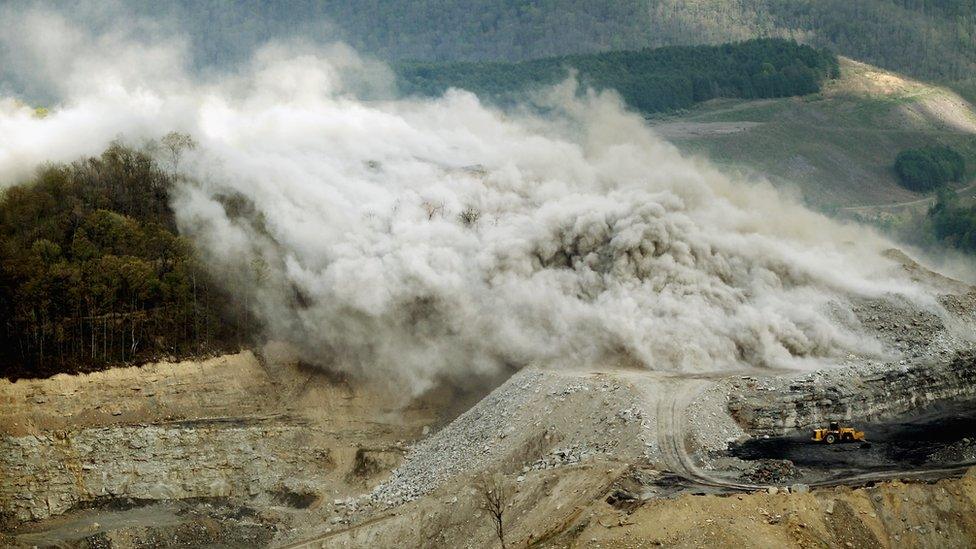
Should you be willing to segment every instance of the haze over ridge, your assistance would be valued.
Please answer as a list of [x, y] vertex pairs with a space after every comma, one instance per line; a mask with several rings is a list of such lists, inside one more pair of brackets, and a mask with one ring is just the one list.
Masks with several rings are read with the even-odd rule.
[[115, 137], [136, 144], [174, 129], [191, 134], [201, 145], [177, 166], [184, 173], [174, 205], [182, 231], [191, 237], [205, 261], [266, 320], [269, 338], [291, 341], [309, 361], [421, 392], [439, 377], [459, 378], [531, 364], [583, 364], [621, 358], [651, 369], [694, 371], [744, 367], [789, 367], [836, 362], [851, 353], [881, 354], [880, 345], [853, 332], [847, 298], [897, 291], [936, 309], [938, 305], [880, 254], [890, 243], [862, 227], [841, 225], [808, 211], [764, 186], [735, 182], [702, 162], [686, 158], [658, 137], [612, 93], [579, 93], [573, 80], [529, 100], [537, 107], [502, 111], [482, 105], [473, 94], [456, 90], [434, 100], [396, 99], [388, 70], [345, 46], [269, 44], [235, 71], [201, 78], [187, 71], [187, 46], [177, 38], [135, 38], [135, 32], [90, 33], [52, 12], [21, 13], [24, 32], [14, 36], [41, 79], [56, 75], [62, 100], [45, 119], [9, 98], [0, 106], [0, 181], [11, 183], [45, 161], [66, 161], [102, 150]]

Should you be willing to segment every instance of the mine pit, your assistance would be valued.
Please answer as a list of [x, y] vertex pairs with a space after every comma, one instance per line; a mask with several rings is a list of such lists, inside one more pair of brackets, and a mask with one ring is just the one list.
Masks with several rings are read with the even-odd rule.
[[766, 464], [772, 461], [791, 463], [799, 473], [793, 478], [797, 482], [818, 483], [839, 482], [858, 475], [882, 472], [920, 472], [972, 465], [976, 460], [976, 401], [939, 403], [908, 414], [902, 414], [888, 420], [867, 422], [839, 421], [842, 426], [851, 426], [866, 433], [865, 442], [839, 442], [831, 444], [811, 440], [811, 431], [800, 431], [784, 436], [756, 437], [743, 442], [730, 444], [728, 455], [750, 462]]
[[[736, 505], [752, 506], [767, 526], [816, 523], [818, 516], [847, 513], [849, 503], [835, 503], [837, 490], [868, 489], [900, 494], [879, 504], [877, 492], [847, 496], [862, 520], [891, 516], [907, 501], [926, 498], [968, 514], [973, 504], [961, 494], [976, 489], [976, 473], [965, 473], [976, 460], [976, 347], [971, 339], [976, 294], [968, 292], [957, 299], [963, 306], [937, 318], [893, 298], [860, 302], [853, 322], [888, 345], [883, 358], [854, 355], [816, 369], [743, 368], [693, 372], [633, 368], [629, 363], [530, 365], [468, 393], [455, 386], [438, 387], [405, 406], [381, 388], [315, 370], [274, 345], [215, 358], [112, 369], [97, 373], [0, 383], [0, 528], [13, 546], [273, 546], [278, 547], [423, 546], [426, 532], [438, 532], [439, 546], [462, 546], [476, 536], [484, 546], [492, 539], [473, 485], [480, 475], [500, 474], [510, 485], [515, 540], [591, 540], [607, 531], [637, 526], [634, 516], [685, 508], [690, 522], [715, 520], [691, 508], [710, 507], [740, 518]], [[866, 432], [866, 443], [811, 443], [811, 431], [832, 421]], [[923, 514], [889, 519], [897, 526], [908, 521], [928, 532], [934, 521]], [[785, 496], [807, 509], [805, 518], [791, 517]], [[968, 532], [969, 523], [953, 526], [960, 533]]]

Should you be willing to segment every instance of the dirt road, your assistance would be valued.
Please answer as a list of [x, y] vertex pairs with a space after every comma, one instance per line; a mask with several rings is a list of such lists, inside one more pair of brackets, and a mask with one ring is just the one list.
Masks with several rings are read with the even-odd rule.
[[[853, 206], [840, 208], [840, 211], [862, 215], [867, 215], [904, 209], [910, 209], [933, 205], [936, 200], [936, 196], [929, 196], [919, 199], [896, 203], [861, 206]], [[976, 199], [976, 182], [955, 190], [960, 199], [965, 200], [969, 200]]]
[[[628, 380], [641, 390], [649, 408], [656, 410], [656, 438], [662, 453], [663, 463], [673, 473], [692, 483], [703, 486], [743, 491], [766, 490], [769, 486], [737, 481], [725, 476], [707, 471], [696, 465], [694, 453], [699, 451], [689, 440], [692, 436], [688, 415], [699, 412], [690, 408], [707, 389], [727, 377], [761, 374], [757, 371], [722, 372], [693, 376], [667, 375], [663, 376], [627, 372], [614, 374]], [[872, 482], [893, 479], [923, 479], [956, 477], [964, 474], [975, 462], [966, 462], [943, 467], [934, 465], [894, 467], [884, 470], [853, 470], [818, 481], [809, 482], [809, 486], [824, 487], [843, 485], [859, 486]]]
[[693, 377], [665, 377], [660, 380], [659, 384], [649, 384], [645, 382], [640, 385], [646, 398], [657, 411], [657, 424], [656, 435], [666, 466], [675, 474], [697, 484], [708, 486], [745, 490], [754, 490], [762, 488], [756, 485], [731, 481], [711, 475], [696, 466], [688, 448], [689, 427], [688, 422], [689, 407], [704, 390], [714, 381]]

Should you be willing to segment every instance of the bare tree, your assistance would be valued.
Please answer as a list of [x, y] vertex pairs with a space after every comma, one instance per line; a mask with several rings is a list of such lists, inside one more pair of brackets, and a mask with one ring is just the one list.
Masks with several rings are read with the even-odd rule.
[[490, 515], [494, 523], [496, 535], [500, 541], [502, 549], [506, 549], [504, 534], [505, 524], [503, 520], [506, 508], [512, 495], [511, 487], [504, 476], [497, 474], [487, 474], [476, 480], [476, 488], [481, 498], [480, 507]]
[[440, 202], [436, 202], [426, 201], [422, 205], [428, 217], [428, 220], [431, 220], [435, 217], [442, 214], [444, 209], [444, 205]]
[[173, 131], [167, 134], [162, 138], [161, 143], [169, 154], [174, 174], [178, 171], [180, 161], [185, 151], [196, 149], [196, 143], [190, 135]]

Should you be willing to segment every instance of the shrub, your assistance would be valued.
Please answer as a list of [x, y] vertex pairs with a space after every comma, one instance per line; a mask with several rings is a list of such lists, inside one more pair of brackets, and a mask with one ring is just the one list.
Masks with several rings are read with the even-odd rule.
[[895, 169], [903, 186], [917, 192], [926, 192], [939, 188], [948, 182], [961, 180], [965, 174], [965, 162], [961, 154], [950, 147], [939, 145], [915, 149], [908, 149], [898, 154], [895, 163]]

